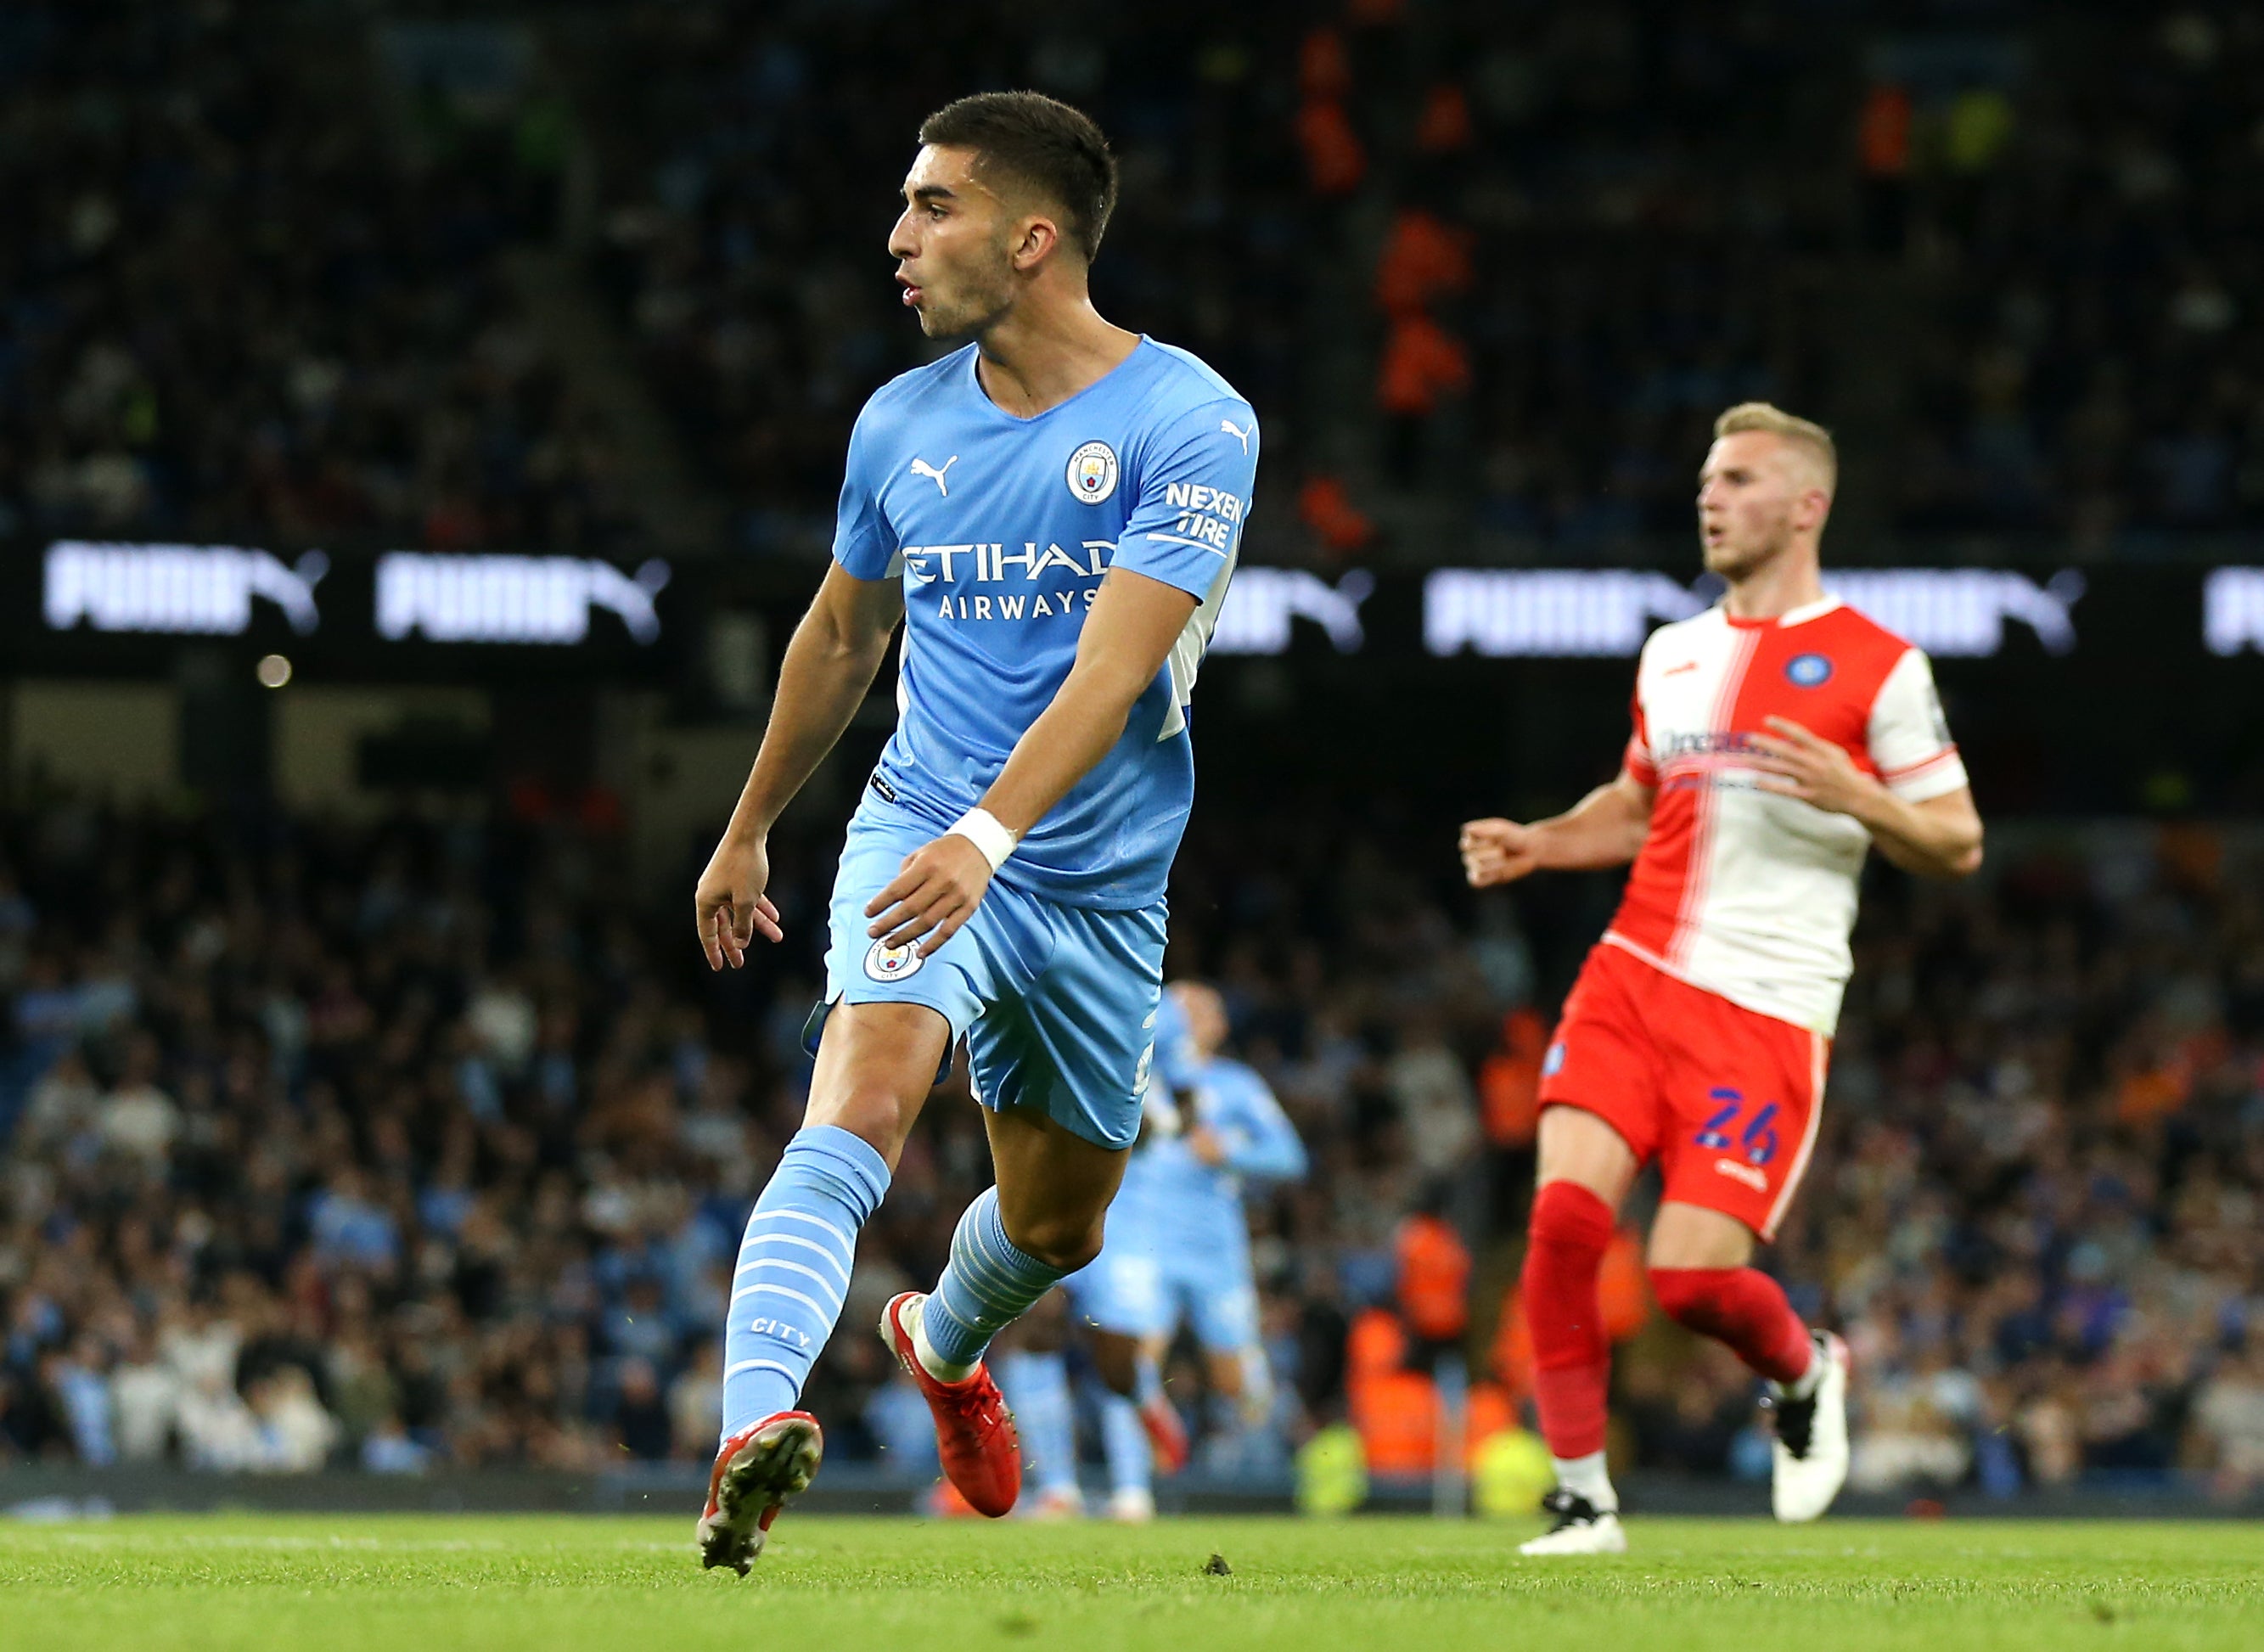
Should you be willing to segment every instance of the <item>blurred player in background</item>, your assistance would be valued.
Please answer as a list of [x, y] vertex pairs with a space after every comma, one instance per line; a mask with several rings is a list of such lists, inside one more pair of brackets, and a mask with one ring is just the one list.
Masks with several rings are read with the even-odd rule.
[[1777, 1425], [1772, 1504], [1781, 1520], [1812, 1520], [1827, 1508], [1847, 1477], [1848, 1353], [1838, 1337], [1804, 1327], [1774, 1280], [1750, 1266], [1755, 1243], [1772, 1240], [1813, 1147], [1867, 848], [1915, 874], [1956, 878], [1980, 866], [1983, 830], [1923, 653], [1824, 592], [1818, 547], [1836, 485], [1836, 453], [1827, 431], [1765, 404], [1745, 403], [1722, 415], [1699, 480], [1698, 516], [1706, 568], [1727, 582], [1723, 599], [1702, 615], [1658, 628], [1643, 648], [1622, 771], [1567, 813], [1531, 825], [1490, 818], [1463, 827], [1460, 851], [1473, 887], [1506, 884], [1541, 870], [1633, 866], [1618, 913], [1577, 981], [1542, 1067], [1538, 1182], [1521, 1286], [1534, 1342], [1538, 1409], [1559, 1481], [1546, 1503], [1556, 1523], [1527, 1554], [1622, 1553], [1626, 1544], [1604, 1458], [1609, 1347], [1599, 1322], [1597, 1270], [1636, 1170], [1657, 1160], [1665, 1185], [1646, 1258], [1659, 1304], [1683, 1325], [1723, 1341], [1767, 1382]]
[[783, 658], [768, 730], [735, 812], [696, 891], [696, 924], [711, 967], [740, 967], [755, 934], [781, 938], [768, 895], [767, 833], [861, 706], [902, 620], [899, 722], [850, 823], [831, 903], [827, 996], [812, 1023], [816, 1061], [805, 1119], [749, 1218], [727, 1319], [722, 1438], [698, 1534], [705, 1564], [747, 1570], [783, 1500], [807, 1486], [823, 1452], [819, 1424], [795, 1404], [843, 1305], [859, 1230], [877, 1206], [928, 1093], [964, 1037], [998, 1179], [964, 1214], [937, 1287], [890, 1301], [881, 1333], [930, 1404], [946, 1476], [977, 1512], [1004, 1515], [1020, 1490], [1016, 1430], [982, 1358], [992, 1336], [1099, 1251], [1103, 1219], [1138, 1128], [1165, 944], [1165, 886], [1193, 795], [1187, 701], [1232, 569], [1253, 480], [1259, 438], [1248, 403], [1195, 357], [1109, 324], [1092, 308], [1086, 275], [1116, 198], [1115, 159], [1090, 119], [1034, 92], [962, 98], [925, 121], [889, 245], [906, 304], [929, 336], [975, 342], [879, 389], [853, 431], [830, 572]]
[[1102, 1405], [1102, 1432], [1110, 1472], [1112, 1518], [1137, 1521], [1153, 1518], [1151, 1455], [1171, 1474], [1184, 1467], [1190, 1451], [1186, 1430], [1163, 1387], [1162, 1361], [1182, 1324], [1191, 1328], [1205, 1355], [1208, 1388], [1228, 1428], [1264, 1419], [1270, 1406], [1272, 1386], [1259, 1336], [1257, 1296], [1243, 1196], [1249, 1180], [1301, 1180], [1307, 1168], [1303, 1144], [1270, 1090], [1253, 1069], [1219, 1054], [1230, 1032], [1223, 1001], [1208, 984], [1174, 982], [1158, 1019], [1156, 1069], [1149, 1088], [1147, 1124], [1111, 1214], [1101, 1256], [1068, 1284], [1079, 1317], [1089, 1327], [1096, 1365], [1110, 1392]]

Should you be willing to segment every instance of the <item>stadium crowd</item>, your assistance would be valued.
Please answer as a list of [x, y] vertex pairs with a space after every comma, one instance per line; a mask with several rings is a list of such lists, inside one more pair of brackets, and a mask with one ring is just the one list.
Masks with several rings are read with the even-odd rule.
[[1346, 4], [1340, 7], [1092, 14], [1031, 33], [964, 17], [906, 74], [871, 74], [896, 19], [888, 7], [757, 15], [723, 4], [644, 8], [603, 48], [635, 69], [605, 79], [613, 189], [598, 270], [693, 446], [739, 504], [744, 544], [816, 543], [830, 502], [831, 467], [864, 385], [918, 360], [921, 343], [893, 314], [878, 247], [911, 130], [926, 110], [968, 84], [1032, 83], [1092, 109], [1126, 155], [1124, 206], [1094, 280], [1104, 309], [1201, 351], [1250, 395], [1268, 427], [1269, 487], [1298, 486], [1307, 523], [1342, 549], [1370, 532], [1342, 492], [1346, 459], [1310, 400], [1362, 390], [1337, 370], [1346, 348], [1367, 362], [1388, 483], [1456, 499], [1493, 531], [1541, 543], [1679, 530], [1712, 412], [1752, 395], [1846, 416], [1884, 395], [1885, 519], [1908, 532], [2078, 529], [2094, 547], [2129, 530], [2238, 526], [2264, 510], [2258, 318], [2239, 299], [2259, 254], [2259, 218], [2242, 181], [2253, 157], [2264, 32], [2238, 6], [2030, 8], [1978, 32], [1870, 7], [1867, 28], [1826, 27], [1801, 6]]
[[563, 156], [558, 110], [530, 96], [510, 120], [467, 120], [420, 71], [414, 35], [373, 37], [273, 0], [190, 8], [137, 0], [97, 5], [34, 0], [0, 13], [0, 202], [11, 230], [0, 243], [0, 533], [335, 544], [343, 537], [442, 548], [505, 545], [604, 552], [633, 530], [620, 498], [605, 417], [571, 396], [506, 266], [511, 251], [546, 233]]
[[[790, 940], [739, 975], [709, 976], [678, 914], [640, 910], [606, 871], [613, 846], [576, 829], [453, 815], [382, 822], [126, 815], [62, 797], [10, 815], [0, 854], [0, 982], [10, 1009], [0, 1100], [9, 1132], [0, 1198], [0, 1448], [22, 1456], [263, 1470], [708, 1460], [717, 1412], [717, 1332], [743, 1212], [795, 1125], [830, 844], [782, 844], [777, 873]], [[1859, 1359], [1857, 1484], [1990, 1487], [2193, 1470], [2230, 1493], [2264, 1482], [2264, 906], [2254, 895], [2260, 847], [2195, 829], [2135, 829], [2008, 852], [1977, 891], [1919, 890], [1885, 878], [1869, 913], [1810, 1190], [1774, 1259], [1805, 1309], [1846, 1330]], [[1474, 908], [1455, 888], [1446, 840], [1346, 820], [1324, 835], [1287, 815], [1198, 825], [1175, 884], [1174, 969], [1214, 978], [1228, 996], [1240, 1050], [1268, 1075], [1313, 1151], [1313, 1177], [1259, 1203], [1253, 1218], [1269, 1350], [1282, 1382], [1274, 1459], [1351, 1411], [1375, 1366], [1434, 1357], [1409, 1285], [1411, 1217], [1443, 1224], [1472, 1257], [1462, 1345], [1516, 1405], [1526, 1377], [1508, 1301], [1527, 1177], [1537, 1021], [1600, 923], [1607, 880]], [[1633, 1463], [1719, 1474], [1766, 1466], [1749, 1378], [1640, 1301], [1621, 1316], [1615, 1451]], [[933, 1271], [987, 1163], [973, 1106], [956, 1081], [934, 1101], [859, 1253], [846, 1323]], [[810, 1392], [844, 1458], [917, 1435], [878, 1341], [845, 1334], [829, 1349]]]
[[[960, 12], [903, 62], [894, 5], [747, 7], [716, 1], [614, 8], [601, 25], [527, 18], [447, 33], [377, 7], [342, 30], [283, 0], [199, 7], [39, 1], [0, 15], [0, 198], [16, 230], [0, 248], [0, 531], [617, 548], [634, 532], [606, 412], [577, 398], [512, 273], [514, 255], [556, 243], [570, 150], [596, 155], [602, 193], [585, 267], [748, 549], [820, 544], [850, 418], [869, 385], [918, 360], [923, 343], [895, 308], [881, 243], [918, 120], [969, 86], [1029, 83], [1090, 107], [1117, 139], [1126, 184], [1096, 291], [1110, 313], [1201, 352], [1251, 396], [1268, 427], [1266, 488], [1302, 505], [1258, 513], [1268, 555], [1298, 554], [1297, 518], [1341, 550], [1372, 534], [1352, 497], [1371, 485], [1336, 426], [1382, 425], [1382, 482], [1456, 502], [1483, 527], [1533, 545], [1678, 530], [1710, 412], [1753, 394], [1869, 423], [1893, 526], [1916, 533], [2057, 529], [2094, 550], [2151, 531], [2237, 528], [2264, 511], [2263, 330], [2246, 301], [2263, 241], [2250, 191], [2264, 30], [2234, 5], [2031, 8], [1979, 32], [1883, 11], [1866, 28], [1825, 28], [1799, 6], [1397, 4], [1086, 12], [1033, 31], [1004, 10]], [[495, 83], [454, 95], [451, 54], [512, 61]]]

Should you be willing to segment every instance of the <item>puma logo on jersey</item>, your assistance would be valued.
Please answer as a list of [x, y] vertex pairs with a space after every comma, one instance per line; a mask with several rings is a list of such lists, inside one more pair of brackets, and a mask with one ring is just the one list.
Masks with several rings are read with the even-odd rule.
[[1697, 661], [1687, 661], [1665, 670], [1660, 675], [1669, 677], [1694, 671], [1697, 669]]
[[934, 481], [941, 496], [947, 498], [948, 493], [946, 474], [952, 464], [957, 462], [958, 455], [954, 455], [945, 461], [941, 468], [935, 467], [924, 460], [916, 457], [910, 465], [911, 474]]
[[1221, 431], [1236, 437], [1246, 456], [1248, 450], [1248, 438], [1255, 424], [1247, 429], [1237, 426], [1231, 421], [1222, 418]]

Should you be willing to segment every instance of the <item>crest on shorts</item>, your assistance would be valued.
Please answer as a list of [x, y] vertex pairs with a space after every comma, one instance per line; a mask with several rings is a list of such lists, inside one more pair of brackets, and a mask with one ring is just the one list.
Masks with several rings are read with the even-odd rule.
[[1096, 439], [1087, 442], [1077, 448], [1070, 457], [1065, 472], [1070, 492], [1084, 504], [1099, 504], [1113, 496], [1119, 480], [1119, 460], [1114, 449], [1107, 442]]
[[882, 982], [892, 982], [909, 978], [922, 967], [925, 960], [918, 949], [916, 942], [891, 947], [882, 941], [874, 941], [868, 950], [864, 961], [864, 971], [871, 980]]

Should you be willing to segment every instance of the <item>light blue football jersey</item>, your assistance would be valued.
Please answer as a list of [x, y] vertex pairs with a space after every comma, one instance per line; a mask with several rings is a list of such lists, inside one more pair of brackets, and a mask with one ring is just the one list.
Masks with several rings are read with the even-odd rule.
[[1227, 1153], [1223, 1164], [1205, 1165], [1180, 1134], [1143, 1144], [1132, 1155], [1109, 1216], [1107, 1245], [1125, 1244], [1158, 1257], [1208, 1257], [1216, 1262], [1247, 1249], [1242, 1201], [1244, 1180], [1300, 1181], [1307, 1172], [1307, 1156], [1296, 1131], [1259, 1074], [1239, 1061], [1215, 1057], [1197, 1067], [1186, 1079], [1194, 1111], [1183, 1125], [1206, 1127], [1219, 1135]]
[[872, 791], [941, 830], [978, 801], [1069, 673], [1083, 623], [1108, 567], [1122, 567], [1192, 593], [1198, 605], [1166, 663], [1135, 706], [1122, 737], [1024, 838], [997, 875], [1063, 904], [1114, 909], [1142, 908], [1161, 899], [1193, 795], [1193, 761], [1186, 708], [1239, 549], [1259, 448], [1255, 415], [1231, 387], [1192, 354], [1143, 337], [1123, 362], [1083, 392], [1028, 420], [1007, 414], [979, 386], [974, 344], [888, 383], [867, 402], [852, 437], [834, 545], [835, 560], [853, 577], [903, 579], [906, 619], [900, 667], [899, 722], [876, 771]]

